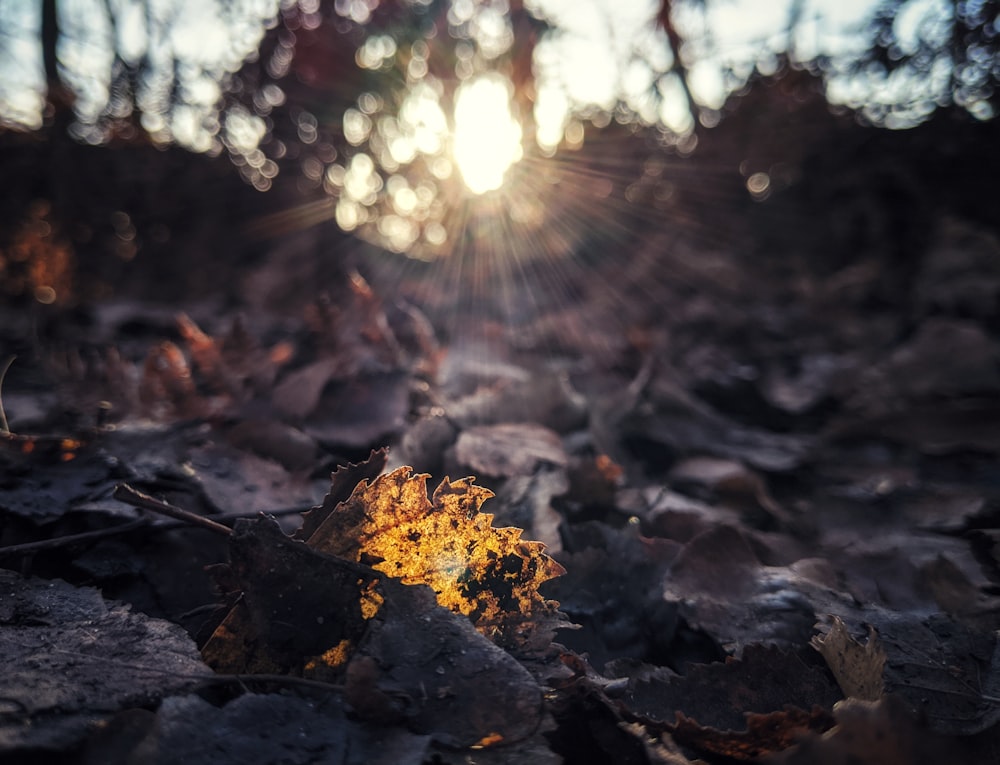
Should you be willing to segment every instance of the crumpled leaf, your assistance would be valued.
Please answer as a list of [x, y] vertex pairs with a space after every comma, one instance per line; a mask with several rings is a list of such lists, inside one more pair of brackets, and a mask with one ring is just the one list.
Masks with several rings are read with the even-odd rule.
[[[482, 349], [453, 349], [449, 354], [441, 380], [443, 392], [453, 398], [446, 406], [448, 418], [464, 429], [505, 423], [536, 423], [559, 433], [566, 433], [585, 426], [587, 421], [586, 400], [574, 391], [565, 374], [544, 372], [539, 374], [511, 364], [496, 363], [488, 364], [482, 361]], [[470, 386], [474, 389], [466, 395], [462, 395], [462, 387]]]
[[671, 483], [676, 486], [691, 486], [720, 499], [723, 503], [742, 510], [749, 517], [764, 515], [780, 525], [788, 526], [793, 522], [790, 514], [772, 497], [763, 476], [747, 468], [738, 461], [713, 457], [698, 456], [682, 460], [671, 468], [669, 476]]
[[[702, 454], [737, 460], [751, 467], [767, 472], [780, 473], [792, 470], [803, 462], [811, 449], [810, 438], [798, 434], [778, 433], [741, 426], [715, 411], [681, 388], [666, 374], [654, 375], [646, 385], [639, 385], [641, 376], [628, 387], [638, 394], [618, 400], [611, 411], [604, 411], [599, 419], [604, 421], [602, 427], [619, 433], [618, 437], [643, 442], [679, 455]], [[597, 446], [618, 460], [618, 449], [602, 444], [602, 438], [594, 438]]]
[[143, 364], [138, 396], [143, 407], [155, 418], [165, 418], [170, 414], [176, 413], [184, 418], [200, 414], [204, 403], [198, 398], [196, 387], [192, 379], [190, 366], [180, 347], [170, 341], [163, 341], [157, 346], [150, 349]]
[[440, 605], [468, 616], [481, 632], [502, 645], [522, 643], [530, 623], [558, 621], [557, 604], [542, 597], [538, 589], [542, 583], [565, 572], [563, 568], [543, 552], [544, 544], [522, 540], [519, 528], [492, 528], [493, 516], [478, 509], [494, 493], [466, 478], [453, 482], [446, 478], [428, 499], [425, 474], [411, 475], [411, 469], [405, 466], [372, 481], [359, 484], [349, 499], [333, 509], [307, 541], [313, 549], [355, 561], [373, 561], [375, 569], [408, 584], [428, 584], [434, 591]]

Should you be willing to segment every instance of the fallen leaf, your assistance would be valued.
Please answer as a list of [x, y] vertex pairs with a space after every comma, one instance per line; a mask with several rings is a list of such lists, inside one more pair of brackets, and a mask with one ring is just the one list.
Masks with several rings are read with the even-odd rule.
[[[503, 365], [473, 367], [472, 360], [456, 360], [450, 356], [449, 363], [459, 369], [451, 371], [452, 376], [464, 374], [473, 378], [469, 382], [480, 384], [471, 394], [457, 398], [445, 407], [449, 419], [465, 428], [510, 423], [536, 423], [559, 433], [566, 433], [585, 426], [587, 418], [586, 404], [582, 397], [573, 390], [565, 375], [556, 373], [533, 375], [525, 369]], [[445, 379], [441, 382], [447, 391], [449, 380]]]
[[313, 439], [298, 429], [274, 419], [256, 419], [248, 418], [229, 428], [226, 434], [229, 443], [237, 448], [274, 461], [290, 471], [303, 471], [314, 467], [318, 460], [318, 447]]
[[741, 659], [728, 658], [725, 662], [692, 665], [684, 675], [668, 677], [659, 676], [631, 681], [622, 701], [623, 708], [643, 721], [663, 724], [672, 731], [676, 716], [682, 713], [689, 731], [693, 725], [718, 731], [751, 732], [747, 714], [769, 715], [793, 708], [798, 711], [786, 720], [775, 719], [770, 722], [783, 729], [784, 725], [815, 725], [821, 715], [810, 712], [815, 706], [829, 711], [841, 696], [820, 665], [806, 663], [797, 653], [768, 646], [748, 645]]
[[843, 621], [839, 617], [833, 616], [833, 625], [825, 635], [812, 637], [810, 643], [824, 658], [845, 696], [870, 701], [877, 701], [884, 693], [883, 673], [885, 668], [886, 654], [879, 641], [876, 632], [870, 626], [867, 641], [863, 646], [850, 635]]
[[546, 427], [532, 423], [506, 423], [494, 425], [475, 426], [462, 431], [455, 445], [455, 458], [460, 465], [481, 474], [497, 477], [523, 476], [530, 475], [543, 463], [566, 468], [568, 459], [558, 435]]
[[792, 746], [806, 734], [812, 732], [822, 732], [830, 728], [832, 721], [830, 715], [819, 707], [814, 707], [809, 711], [791, 707], [786, 709], [765, 714], [751, 713], [746, 714], [746, 731], [723, 731], [701, 725], [682, 713], [678, 713], [676, 724], [666, 726], [673, 739], [702, 753], [721, 756], [736, 761], [749, 761], [772, 756]]
[[850, 605], [849, 598], [829, 587], [829, 569], [819, 561], [803, 559], [786, 566], [767, 566], [760, 561], [753, 538], [730, 525], [720, 525], [695, 535], [678, 554], [663, 584], [664, 599], [678, 603], [681, 616], [692, 626], [703, 629], [728, 651], [738, 655], [745, 644], [762, 643], [791, 647], [807, 643], [812, 634], [818, 608], [823, 612], [835, 612]]
[[838, 703], [834, 708], [835, 727], [821, 735], [815, 732], [807, 732], [796, 745], [774, 755], [770, 761], [777, 765], [924, 765], [934, 765], [945, 762], [986, 762], [990, 760], [964, 756], [963, 752], [971, 753], [973, 747], [967, 742], [947, 741], [943, 738], [929, 734], [911, 715], [903, 702], [891, 695], [875, 702], [852, 698]]
[[359, 485], [349, 499], [333, 508], [307, 541], [311, 548], [354, 561], [373, 561], [375, 569], [408, 584], [429, 584], [441, 605], [469, 617], [482, 633], [502, 644], [521, 643], [533, 623], [557, 622], [557, 604], [542, 597], [538, 590], [542, 583], [565, 572], [562, 567], [543, 552], [544, 544], [522, 540], [520, 528], [492, 528], [493, 516], [478, 509], [493, 493], [468, 478], [453, 482], [446, 478], [428, 499], [425, 474], [413, 475], [407, 466]]
[[[206, 662], [220, 673], [283, 673], [301, 676], [310, 664], [345, 641], [354, 649], [367, 629], [362, 597], [379, 583], [379, 575], [368, 567], [330, 556], [321, 556], [302, 544], [294, 543], [285, 536], [273, 519], [263, 518], [256, 521], [239, 521], [234, 526], [230, 542], [230, 563], [215, 570], [221, 585], [239, 599], [201, 650]], [[322, 663], [333, 664], [329, 654]], [[345, 657], [333, 669], [345, 664]]]
[[201, 414], [204, 402], [199, 398], [191, 374], [191, 369], [181, 349], [174, 342], [164, 341], [149, 351], [143, 365], [138, 396], [139, 400], [146, 410], [155, 418], [165, 418], [169, 415], [184, 417]]
[[742, 510], [749, 517], [765, 515], [772, 521], [784, 526], [790, 525], [792, 520], [789, 514], [772, 496], [763, 477], [737, 461], [712, 457], [698, 456], [683, 460], [671, 468], [668, 478], [675, 487], [690, 486], [716, 496], [725, 503]]
[[303, 541], [308, 540], [330, 514], [342, 503], [348, 500], [356, 487], [363, 482], [372, 482], [386, 467], [388, 455], [388, 449], [372, 450], [368, 458], [358, 463], [349, 463], [336, 469], [331, 475], [331, 488], [324, 497], [321, 505], [303, 513], [303, 523], [294, 534], [294, 538]]
[[232, 533], [229, 565], [217, 568], [218, 581], [236, 602], [202, 650], [207, 662], [219, 671], [294, 674], [345, 684], [345, 695], [358, 715], [388, 725], [403, 723], [450, 746], [466, 746], [523, 741], [533, 735], [542, 717], [541, 690], [529, 674], [514, 658], [477, 631], [468, 615], [485, 634], [512, 644], [539, 643], [559, 617], [555, 603], [541, 598], [536, 586], [562, 570], [536, 543], [522, 541], [520, 529], [492, 529], [492, 515], [478, 513], [479, 506], [492, 493], [467, 479], [452, 483], [446, 479], [429, 500], [423, 475], [411, 477], [408, 466], [375, 478], [387, 460], [383, 449], [364, 462], [343, 467], [331, 476], [331, 490], [321, 505], [306, 514], [298, 535], [304, 543], [285, 536], [272, 518], [237, 522]]
[[946, 614], [934, 613], [928, 616], [906, 613], [897, 613], [876, 609], [864, 612], [864, 619], [876, 628], [887, 656], [884, 679], [887, 692], [905, 698], [914, 714], [922, 716], [930, 730], [946, 734], [974, 735], [996, 726], [1000, 719], [1000, 642], [996, 630], [976, 628], [962, 623]]
[[[839, 628], [834, 621], [835, 636], [830, 644], [834, 658], [830, 666], [840, 683], [842, 674], [847, 677], [845, 690], [875, 696], [880, 679], [885, 695], [894, 695], [904, 700], [911, 714], [921, 718], [925, 727], [937, 733], [970, 736], [991, 728], [1000, 722], [1000, 642], [995, 631], [964, 624], [945, 614], [936, 613], [926, 616], [869, 607], [853, 618], [844, 617], [846, 625], [858, 621], [873, 628], [878, 637], [877, 646], [870, 649], [860, 646], [850, 636], [847, 627]], [[881, 678], [874, 677], [880, 666]]]
[[366, 448], [376, 443], [382, 442], [402, 429], [409, 411], [410, 377], [406, 371], [390, 371], [381, 373], [363, 374], [344, 382], [333, 380], [324, 388], [314, 408], [304, 422], [303, 429], [307, 434], [325, 444], [351, 448]]
[[0, 570], [0, 700], [0, 754], [45, 750], [64, 751], [79, 745], [95, 726], [125, 708], [150, 705], [169, 694], [188, 690], [212, 674], [198, 656], [195, 645], [180, 626], [132, 612], [127, 605], [104, 600], [96, 589], [75, 587], [62, 581], [23, 577], [11, 571]]
[[0, 471], [6, 478], [0, 503], [0, 509], [11, 516], [18, 516], [40, 525], [51, 523], [114, 484], [114, 465], [96, 448], [83, 447], [77, 439], [61, 438], [39, 442], [27, 440], [29, 436], [0, 436]]
[[565, 494], [570, 485], [564, 469], [545, 467], [528, 476], [515, 476], [508, 479], [503, 485], [495, 499], [495, 514], [502, 522], [525, 529], [533, 539], [543, 542], [549, 554], [556, 555], [563, 550], [559, 531], [563, 519], [552, 503], [554, 498]]
[[509, 654], [479, 634], [467, 618], [439, 606], [430, 588], [404, 584], [363, 564], [324, 554], [283, 534], [275, 521], [264, 517], [254, 521], [241, 520], [234, 526], [227, 577], [243, 594], [202, 650], [206, 660], [216, 671], [238, 673], [282, 673], [346, 684], [345, 694], [357, 713], [384, 725], [403, 724], [446, 745], [468, 747], [495, 735], [505, 742], [516, 742], [534, 735], [543, 710], [541, 689], [528, 672]]
[[177, 318], [178, 329], [188, 348], [193, 364], [208, 387], [216, 393], [234, 394], [238, 392], [238, 385], [224, 363], [219, 345], [213, 338], [201, 330], [199, 326], [186, 314], [180, 313]]
[[859, 378], [857, 391], [847, 401], [848, 407], [872, 417], [906, 410], [913, 401], [995, 393], [1000, 387], [1000, 345], [979, 324], [942, 317], [928, 317], [917, 329], [913, 337], [893, 351], [888, 357], [866, 370]]
[[271, 510], [291, 506], [307, 507], [315, 501], [321, 490], [308, 482], [302, 472], [292, 472], [277, 462], [233, 447], [223, 442], [191, 447], [187, 454], [187, 474], [201, 489], [213, 508], [219, 511], [226, 511], [231, 508], [243, 508], [249, 512], [266, 509]]
[[560, 634], [560, 643], [588, 657], [594, 667], [603, 668], [610, 659], [629, 657], [652, 661], [653, 657], [672, 656], [675, 660], [678, 652], [673, 644], [678, 625], [677, 606], [662, 597], [662, 582], [667, 568], [678, 547], [665, 540], [652, 540], [641, 537], [635, 524], [619, 529], [595, 524], [589, 528], [594, 538], [586, 540], [578, 538], [569, 540], [576, 552], [560, 554], [568, 573], [552, 582], [551, 592], [560, 602], [560, 607], [580, 629]]
[[324, 388], [341, 371], [341, 359], [335, 358], [325, 358], [290, 372], [274, 387], [272, 394], [272, 403], [279, 412], [295, 419], [302, 419], [315, 409], [318, 404]]
[[449, 419], [439, 412], [432, 412], [407, 426], [393, 454], [396, 463], [393, 467], [410, 465], [418, 472], [425, 472], [433, 474], [441, 474], [444, 470], [443, 456], [448, 448], [454, 442], [458, 431]]

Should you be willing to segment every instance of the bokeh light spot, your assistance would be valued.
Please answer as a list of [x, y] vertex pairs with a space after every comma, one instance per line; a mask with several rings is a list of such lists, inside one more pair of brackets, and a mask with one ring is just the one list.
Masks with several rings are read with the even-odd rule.
[[491, 73], [462, 85], [457, 92], [455, 107], [455, 128], [453, 154], [467, 187], [477, 195], [497, 189], [502, 185], [507, 168], [522, 158], [522, 129], [510, 111], [511, 87], [508, 79]]

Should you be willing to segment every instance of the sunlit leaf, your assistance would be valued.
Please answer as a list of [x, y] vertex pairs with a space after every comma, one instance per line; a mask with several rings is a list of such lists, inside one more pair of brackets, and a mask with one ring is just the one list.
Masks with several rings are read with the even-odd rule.
[[480, 512], [480, 506], [494, 493], [467, 478], [452, 482], [446, 478], [429, 498], [424, 474], [412, 475], [412, 469], [405, 466], [372, 481], [360, 483], [348, 500], [332, 512], [307, 541], [316, 550], [353, 560], [374, 562], [374, 568], [407, 584], [427, 584], [434, 590], [439, 604], [470, 617], [480, 631], [498, 642], [516, 641], [518, 631], [527, 623], [554, 616], [557, 604], [544, 598], [539, 591], [540, 584], [565, 572], [563, 568], [546, 554], [541, 543], [522, 540], [521, 528], [492, 528], [493, 515]]

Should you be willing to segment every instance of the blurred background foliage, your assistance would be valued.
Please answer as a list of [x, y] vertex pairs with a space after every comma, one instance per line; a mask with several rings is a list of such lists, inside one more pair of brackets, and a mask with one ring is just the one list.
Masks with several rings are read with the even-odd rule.
[[[902, 233], [927, 200], [923, 190], [943, 191], [942, 168], [963, 166], [970, 136], [993, 118], [1000, 67], [998, 3], [937, 0], [618, 0], [44, 0], [38, 4], [0, 0], [0, 159], [9, 192], [0, 210], [0, 268], [6, 292], [44, 303], [107, 296], [131, 274], [128, 264], [142, 257], [144, 277], [165, 292], [223, 278], [232, 262], [251, 260], [262, 243], [317, 228], [304, 249], [336, 250], [357, 236], [381, 249], [428, 261], [473, 251], [516, 260], [533, 253], [579, 257], [669, 219], [674, 227], [719, 236], [718, 220], [817, 176], [825, 184], [806, 195], [818, 209], [883, 184], [878, 194], [908, 211], [900, 223], [871, 222], [867, 201], [838, 215], [887, 240], [878, 246], [907, 250], [918, 233]], [[907, 154], [890, 169], [883, 160], [860, 185], [845, 168], [882, 154], [881, 128], [909, 129]], [[174, 273], [182, 249], [212, 254], [207, 263], [183, 261], [190, 278], [179, 281]], [[940, 113], [949, 121], [932, 139], [915, 129]], [[86, 252], [85, 285], [64, 276]], [[835, 247], [857, 248], [857, 230], [834, 236]], [[982, 189], [972, 182], [963, 204], [974, 207]], [[921, 168], [906, 167], [922, 151]]]

